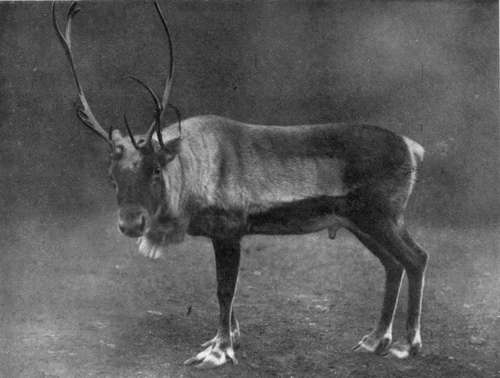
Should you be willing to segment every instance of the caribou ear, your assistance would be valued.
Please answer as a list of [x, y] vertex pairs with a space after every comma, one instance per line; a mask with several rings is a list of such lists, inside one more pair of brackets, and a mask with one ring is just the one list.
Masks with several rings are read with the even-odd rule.
[[160, 162], [163, 166], [169, 162], [175, 158], [179, 153], [181, 148], [181, 143], [182, 139], [179, 137], [165, 143], [161, 151], [160, 152]]
[[176, 155], [180, 152], [181, 144], [181, 138], [179, 137], [166, 142], [163, 148], [164, 151], [170, 154]]

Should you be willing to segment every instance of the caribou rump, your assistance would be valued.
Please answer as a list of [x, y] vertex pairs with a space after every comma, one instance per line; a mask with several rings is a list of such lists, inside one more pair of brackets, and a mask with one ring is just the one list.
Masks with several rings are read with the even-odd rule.
[[[154, 119], [145, 135], [134, 135], [124, 116], [128, 136], [113, 128], [106, 133], [91, 111], [76, 72], [71, 49], [71, 22], [78, 9], [75, 3], [69, 8], [65, 33], [58, 28], [53, 4], [53, 23], [70, 64], [80, 101], [77, 113], [80, 120], [106, 142], [110, 149], [110, 174], [116, 188], [119, 210], [119, 228], [125, 235], [140, 239], [139, 252], [154, 259], [161, 256], [168, 244], [181, 242], [186, 234], [204, 236], [211, 239], [215, 252], [217, 283], [217, 296], [220, 308], [218, 331], [215, 337], [202, 345], [206, 349], [184, 362], [202, 368], [216, 367], [231, 361], [236, 364], [234, 348], [239, 339], [239, 325], [232, 307], [240, 260], [240, 241], [247, 234], [302, 234], [328, 229], [328, 236], [333, 239], [338, 228], [344, 228], [352, 232], [382, 263], [386, 271], [385, 292], [380, 319], [372, 332], [362, 338], [353, 349], [393, 355], [402, 358], [418, 353], [421, 347], [420, 323], [424, 278], [428, 255], [410, 236], [405, 225], [404, 212], [415, 182], [418, 165], [423, 160], [424, 150], [417, 142], [376, 126], [334, 123], [317, 125], [279, 126], [252, 125], [213, 115], [192, 117], [181, 121], [177, 109], [168, 102], [173, 74], [173, 48], [166, 20], [156, 0], [155, 7], [167, 36], [171, 61], [164, 92], [161, 99], [141, 80], [133, 78], [148, 91], [155, 103]], [[392, 343], [392, 325], [400, 287], [404, 272], [408, 275], [409, 289], [406, 341]], [[176, 111], [179, 121], [165, 128], [165, 113], [170, 107]]]

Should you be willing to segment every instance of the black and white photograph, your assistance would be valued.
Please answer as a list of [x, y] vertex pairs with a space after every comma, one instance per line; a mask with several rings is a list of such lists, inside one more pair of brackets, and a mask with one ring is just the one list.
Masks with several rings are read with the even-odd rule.
[[485, 0], [374, 0], [92, 0], [84, 1], [0, 1], [0, 377], [6, 378], [155, 377], [500, 377], [500, 176], [499, 3]]

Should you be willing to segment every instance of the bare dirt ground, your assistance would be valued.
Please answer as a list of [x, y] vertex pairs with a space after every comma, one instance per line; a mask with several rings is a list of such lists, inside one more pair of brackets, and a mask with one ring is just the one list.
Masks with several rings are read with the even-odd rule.
[[[383, 293], [383, 270], [378, 261], [347, 232], [340, 232], [336, 241], [330, 241], [324, 233], [298, 237], [253, 237], [246, 239], [235, 309], [242, 328], [242, 346], [237, 352], [238, 366], [229, 365], [214, 371], [198, 371], [181, 363], [199, 351], [199, 344], [212, 337], [216, 331], [217, 311], [214, 264], [210, 243], [200, 237], [171, 248], [165, 260], [154, 262], [137, 255], [134, 242], [118, 234], [113, 215], [105, 211], [92, 219], [25, 219], [2, 229], [2, 315], [0, 345], [0, 374], [5, 377], [257, 377], [278, 376], [311, 377], [500, 377], [500, 266], [498, 228], [464, 229], [412, 227], [414, 236], [431, 254], [424, 299], [422, 355], [413, 359], [399, 360], [352, 352], [351, 348], [375, 323], [378, 317]], [[395, 339], [403, 337], [407, 290], [404, 286], [396, 318]]]

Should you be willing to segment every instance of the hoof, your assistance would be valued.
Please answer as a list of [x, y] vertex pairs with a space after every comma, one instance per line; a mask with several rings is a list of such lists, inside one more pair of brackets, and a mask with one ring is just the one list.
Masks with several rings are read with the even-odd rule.
[[381, 355], [385, 355], [389, 353], [389, 347], [391, 344], [392, 339], [389, 335], [377, 336], [373, 332], [365, 336], [364, 336], [358, 344], [352, 348], [353, 351], [360, 352], [368, 352], [375, 353]]
[[405, 342], [395, 342], [390, 346], [389, 350], [389, 354], [393, 357], [400, 359], [404, 359], [410, 357], [414, 357], [418, 355], [421, 349], [421, 343], [417, 342], [410, 345], [409, 343]]
[[415, 344], [411, 345], [410, 350], [410, 356], [413, 357], [417, 356], [419, 354], [422, 347], [423, 346], [419, 343], [417, 344]]
[[221, 340], [216, 336], [215, 338], [203, 344], [206, 348], [195, 356], [189, 359], [184, 362], [185, 365], [193, 365], [199, 369], [209, 369], [218, 367], [230, 362], [237, 364], [238, 362], [235, 356], [234, 350], [232, 346], [223, 346]]
[[400, 359], [404, 359], [409, 357], [410, 355], [410, 348], [409, 344], [400, 342], [394, 342], [389, 349], [389, 355], [396, 358]]

